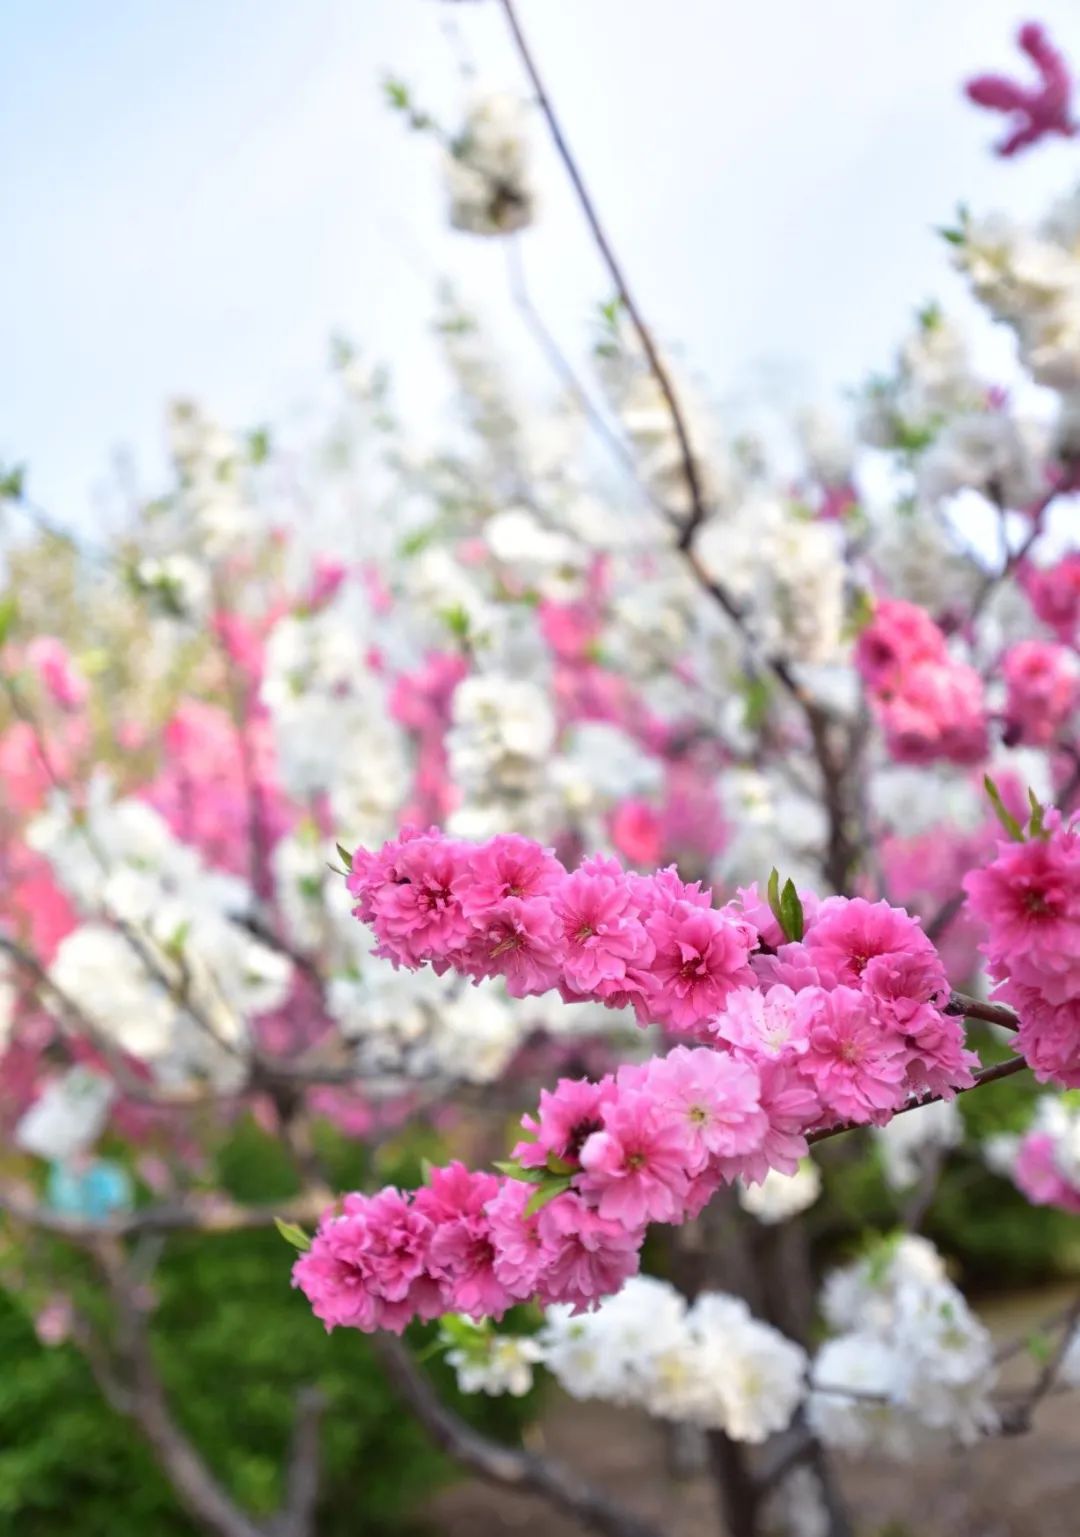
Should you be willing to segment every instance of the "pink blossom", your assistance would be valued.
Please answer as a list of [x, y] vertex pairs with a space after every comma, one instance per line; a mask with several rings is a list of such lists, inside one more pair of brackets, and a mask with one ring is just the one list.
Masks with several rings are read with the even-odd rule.
[[811, 1084], [831, 1119], [884, 1124], [905, 1099], [905, 1049], [902, 1039], [883, 1030], [870, 1000], [854, 988], [842, 986], [832, 990], [808, 989], [797, 995], [797, 1006], [809, 1023], [809, 1048], [799, 1060], [799, 1070]]
[[499, 1195], [500, 1181], [493, 1175], [467, 1170], [459, 1161], [431, 1172], [430, 1183], [415, 1193], [415, 1209], [429, 1219], [433, 1227], [427, 1258], [428, 1273], [442, 1285], [446, 1311], [460, 1311], [474, 1317], [501, 1316], [512, 1299], [496, 1274], [496, 1255], [486, 1206]]
[[562, 973], [564, 942], [558, 921], [549, 902], [541, 898], [524, 900], [509, 896], [497, 907], [485, 912], [482, 921], [483, 927], [473, 931], [464, 964], [470, 975], [477, 979], [502, 975], [509, 995], [517, 998], [542, 994], [556, 987]]
[[1055, 1157], [1054, 1138], [1045, 1133], [1031, 1132], [1021, 1140], [1012, 1172], [1016, 1185], [1029, 1201], [1038, 1205], [1051, 1205], [1080, 1216], [1080, 1191], [1066, 1181], [1058, 1168]]
[[919, 957], [922, 969], [918, 986], [927, 996], [948, 994], [947, 978], [931, 942], [923, 932], [917, 919], [883, 901], [873, 903], [860, 898], [831, 897], [822, 902], [805, 936], [804, 945], [809, 959], [829, 982], [857, 986], [871, 960], [878, 957], [897, 963], [913, 956]]
[[439, 1289], [424, 1275], [433, 1224], [391, 1187], [374, 1196], [346, 1195], [341, 1216], [331, 1213], [324, 1218], [308, 1252], [300, 1256], [293, 1267], [293, 1283], [301, 1289], [328, 1330], [338, 1327], [353, 1327], [368, 1333], [383, 1327], [399, 1334], [415, 1314], [432, 1318], [444, 1309]]
[[[397, 964], [416, 967], [426, 960], [445, 967], [449, 954], [465, 945], [472, 932], [453, 887], [468, 853], [467, 846], [434, 835], [409, 837], [394, 846], [392, 869], [374, 892], [368, 888], [372, 905], [371, 923], [379, 942], [379, 950]], [[359, 876], [355, 855], [350, 889], [364, 889], [351, 883]]]
[[970, 872], [964, 883], [972, 913], [985, 924], [990, 934], [984, 947], [993, 977], [1029, 988], [1051, 1005], [1065, 1004], [1080, 998], [1080, 833], [1064, 826], [1052, 811], [1047, 818], [1049, 836], [1021, 842], [999, 842], [995, 859], [983, 869]]
[[501, 1182], [498, 1192], [485, 1206], [493, 1252], [493, 1270], [496, 1279], [509, 1296], [517, 1300], [527, 1300], [535, 1294], [546, 1260], [544, 1245], [540, 1236], [538, 1213], [527, 1217], [524, 1210], [535, 1193], [535, 1187], [515, 1179], [507, 1179]]
[[1007, 740], [1037, 746], [1048, 746], [1068, 721], [1080, 701], [1080, 674], [1074, 653], [1064, 647], [1036, 640], [1018, 642], [1005, 652], [1001, 666], [1007, 692], [1005, 710]]
[[521, 1122], [529, 1136], [513, 1148], [513, 1157], [526, 1167], [545, 1167], [550, 1156], [566, 1163], [579, 1164], [582, 1146], [593, 1133], [603, 1129], [603, 1108], [613, 1098], [615, 1090], [614, 1080], [609, 1076], [595, 1083], [582, 1079], [559, 1079], [555, 1091], [541, 1090], [537, 1117], [525, 1116]]
[[687, 1183], [686, 1169], [688, 1154], [687, 1126], [666, 1116], [660, 1104], [648, 1093], [620, 1092], [602, 1107], [603, 1129], [592, 1134], [583, 1145], [579, 1159], [587, 1177], [581, 1183], [581, 1191], [603, 1218], [617, 1221], [627, 1228], [638, 1228], [650, 1221], [678, 1221]]
[[1041, 568], [1026, 563], [1021, 572], [1021, 581], [1037, 617], [1056, 633], [1059, 640], [1066, 645], [1075, 643], [1080, 633], [1080, 551], [1071, 551], [1053, 566]]
[[566, 880], [566, 871], [553, 852], [529, 839], [512, 834], [498, 836], [471, 851], [468, 860], [463, 863], [455, 883], [455, 893], [469, 919], [477, 919], [497, 908], [509, 898], [527, 900], [537, 897], [550, 897]]
[[760, 1145], [768, 1124], [759, 1103], [760, 1081], [754, 1066], [707, 1048], [676, 1047], [666, 1057], [654, 1059], [648, 1066], [646, 1080], [648, 1091], [662, 1117], [680, 1128], [686, 1169], [691, 1175], [699, 1173], [711, 1159], [747, 1153]]
[[759, 1062], [760, 1102], [767, 1124], [764, 1138], [758, 1147], [733, 1158], [718, 1161], [718, 1165], [727, 1179], [741, 1178], [752, 1183], [760, 1182], [772, 1168], [789, 1175], [796, 1172], [800, 1161], [808, 1152], [806, 1132], [821, 1120], [822, 1106], [814, 1085], [800, 1074], [796, 1062], [784, 1059], [766, 1060]]
[[1000, 75], [978, 75], [966, 83], [965, 90], [970, 100], [978, 106], [1008, 115], [1012, 121], [1005, 136], [996, 146], [997, 155], [1009, 157], [1051, 135], [1073, 137], [1078, 130], [1070, 115], [1072, 82], [1068, 65], [1063, 56], [1050, 42], [1045, 30], [1036, 23], [1026, 23], [1017, 34], [1017, 44], [1035, 66], [1038, 78], [1032, 86]]
[[730, 913], [678, 901], [671, 912], [656, 911], [647, 919], [646, 929], [657, 950], [650, 970], [660, 989], [648, 1004], [654, 1019], [683, 1031], [694, 1031], [714, 1020], [732, 990], [754, 982], [748, 959], [757, 937], [749, 924]]
[[618, 875], [580, 870], [562, 880], [552, 897], [552, 906], [563, 937], [563, 975], [570, 992], [586, 995], [618, 990], [631, 966], [646, 967], [653, 957], [653, 945], [644, 928], [622, 871]]
[[586, 1205], [579, 1195], [569, 1191], [549, 1203], [540, 1213], [539, 1229], [545, 1252], [545, 1263], [541, 1278], [540, 1300], [544, 1302], [560, 1301], [570, 1304], [575, 1311], [582, 1311], [602, 1297], [615, 1293], [639, 1267], [643, 1230], [631, 1231], [621, 1222], [607, 1219]]
[[[764, 990], [741, 988], [731, 993], [725, 1003], [723, 1011], [713, 1023], [711, 1033], [751, 1061], [794, 1057], [806, 1052], [809, 1042], [809, 1024], [805, 1012], [797, 1007], [797, 993], [786, 985], [773, 985]], [[815, 973], [814, 982], [806, 985], [816, 985], [818, 980]]]
[[875, 692], [896, 688], [905, 674], [918, 662], [941, 662], [947, 655], [944, 635], [926, 612], [917, 605], [901, 600], [884, 600], [877, 603], [871, 620], [860, 632], [855, 649], [855, 664], [864, 681]]
[[54, 702], [65, 710], [76, 712], [84, 707], [89, 696], [89, 688], [85, 678], [76, 667], [62, 641], [53, 636], [39, 635], [32, 639], [26, 649], [26, 660], [35, 671]]
[[657, 864], [663, 851], [663, 823], [660, 813], [648, 802], [638, 798], [627, 798], [617, 806], [610, 819], [610, 834], [612, 842], [621, 855], [633, 864], [646, 867]]

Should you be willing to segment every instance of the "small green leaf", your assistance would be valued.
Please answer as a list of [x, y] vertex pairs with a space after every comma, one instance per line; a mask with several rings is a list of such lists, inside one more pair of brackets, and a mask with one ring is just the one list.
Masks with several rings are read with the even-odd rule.
[[259, 465], [263, 463], [269, 458], [271, 450], [271, 436], [268, 428], [260, 427], [251, 431], [248, 435], [247, 444], [250, 461], [254, 465]]
[[434, 1171], [434, 1166], [428, 1158], [422, 1156], [420, 1163], [421, 1183], [426, 1186], [430, 1185], [432, 1175]]
[[1050, 1341], [1044, 1333], [1036, 1331], [1029, 1336], [1026, 1343], [1029, 1354], [1037, 1363], [1044, 1364], [1050, 1359], [1051, 1347]]
[[1029, 827], [1030, 836], [1042, 839], [1047, 836], [1045, 828], [1045, 809], [1029, 786], [1028, 793], [1029, 804], [1031, 809], [1031, 816]]
[[780, 880], [778, 871], [774, 866], [769, 875], [767, 890], [767, 898], [769, 906], [778, 923], [783, 929], [783, 918], [780, 901]]
[[999, 821], [1012, 840], [1020, 842], [1024, 841], [1024, 835], [1020, 823], [1008, 811], [1004, 804], [1000, 791], [987, 773], [984, 777], [984, 787]]
[[352, 855], [344, 846], [339, 843], [335, 843], [336, 850], [341, 859], [346, 870], [351, 872], [353, 863]]
[[408, 86], [402, 80], [388, 77], [383, 82], [383, 88], [384, 96], [389, 106], [395, 110], [406, 111], [410, 110], [410, 98]]
[[302, 1252], [308, 1251], [311, 1246], [311, 1240], [302, 1227], [285, 1221], [275, 1216], [274, 1220], [276, 1228], [283, 1239], [294, 1248]]
[[780, 922], [785, 934], [790, 941], [797, 942], [802, 940], [805, 928], [803, 908], [795, 886], [789, 877], [785, 884], [780, 899]]
[[0, 600], [0, 645], [4, 644], [12, 629], [18, 614], [18, 605], [14, 594], [9, 594]]
[[547, 1160], [547, 1168], [550, 1173], [557, 1176], [567, 1176], [578, 1172], [578, 1166], [561, 1158], [554, 1154], [549, 1154]]
[[0, 500], [19, 500], [24, 496], [26, 469], [21, 464], [9, 467], [0, 466]]
[[559, 1177], [546, 1182], [538, 1188], [530, 1198], [524, 1209], [524, 1215], [528, 1217], [533, 1215], [560, 1195], [570, 1189], [571, 1182], [569, 1177]]
[[540, 1184], [547, 1178], [547, 1171], [542, 1168], [525, 1168], [514, 1161], [495, 1161], [494, 1167], [502, 1173], [511, 1178], [525, 1183]]

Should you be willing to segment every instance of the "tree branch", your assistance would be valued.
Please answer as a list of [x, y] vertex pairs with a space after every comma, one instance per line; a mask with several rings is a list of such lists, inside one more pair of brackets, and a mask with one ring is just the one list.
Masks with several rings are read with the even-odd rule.
[[326, 1407], [325, 1397], [319, 1389], [310, 1386], [301, 1389], [297, 1397], [287, 1476], [287, 1490], [284, 1508], [276, 1519], [273, 1530], [274, 1537], [313, 1537], [320, 1478], [320, 1433], [322, 1417]]
[[[957, 1089], [957, 1094], [970, 1092], [985, 1085], [1002, 1080], [1028, 1068], [1029, 1064], [1021, 1057], [1016, 1057], [984, 1069], [975, 1075], [973, 1083], [964, 1088]], [[810, 1133], [807, 1138], [808, 1143], [816, 1143], [856, 1129], [864, 1129], [866, 1123], [847, 1121]], [[896, 1111], [896, 1115], [903, 1114], [915, 1109], [941, 1100], [944, 1096], [937, 1094], [928, 1094], [921, 1096], [913, 1097]]]
[[583, 1525], [608, 1537], [661, 1537], [661, 1531], [586, 1482], [576, 1472], [534, 1454], [503, 1446], [477, 1433], [443, 1405], [425, 1374], [418, 1368], [406, 1346], [392, 1335], [381, 1333], [371, 1336], [371, 1344], [391, 1383], [435, 1443], [462, 1466], [491, 1483], [538, 1495], [575, 1518]]

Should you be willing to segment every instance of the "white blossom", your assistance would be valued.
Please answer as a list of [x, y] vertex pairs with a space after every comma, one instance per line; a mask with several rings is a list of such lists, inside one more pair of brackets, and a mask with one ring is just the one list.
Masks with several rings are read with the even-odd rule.
[[786, 1221], [807, 1209], [817, 1201], [822, 1187], [820, 1172], [811, 1159], [803, 1159], [794, 1175], [786, 1175], [771, 1169], [760, 1183], [748, 1185], [740, 1182], [737, 1187], [737, 1195], [740, 1206], [764, 1225], [772, 1225]]

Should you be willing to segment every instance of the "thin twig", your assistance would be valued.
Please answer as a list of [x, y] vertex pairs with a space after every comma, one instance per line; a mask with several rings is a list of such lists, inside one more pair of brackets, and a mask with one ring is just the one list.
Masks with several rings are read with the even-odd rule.
[[[984, 1069], [975, 1075], [972, 1084], [956, 1090], [957, 1094], [965, 1093], [1012, 1076], [1028, 1068], [1029, 1064], [1021, 1057], [1016, 1057]], [[817, 1143], [856, 1129], [865, 1128], [865, 1123], [848, 1121], [810, 1133], [807, 1138], [808, 1143]], [[912, 1098], [894, 1113], [898, 1115], [939, 1101], [945, 1096], [933, 1093]]]

